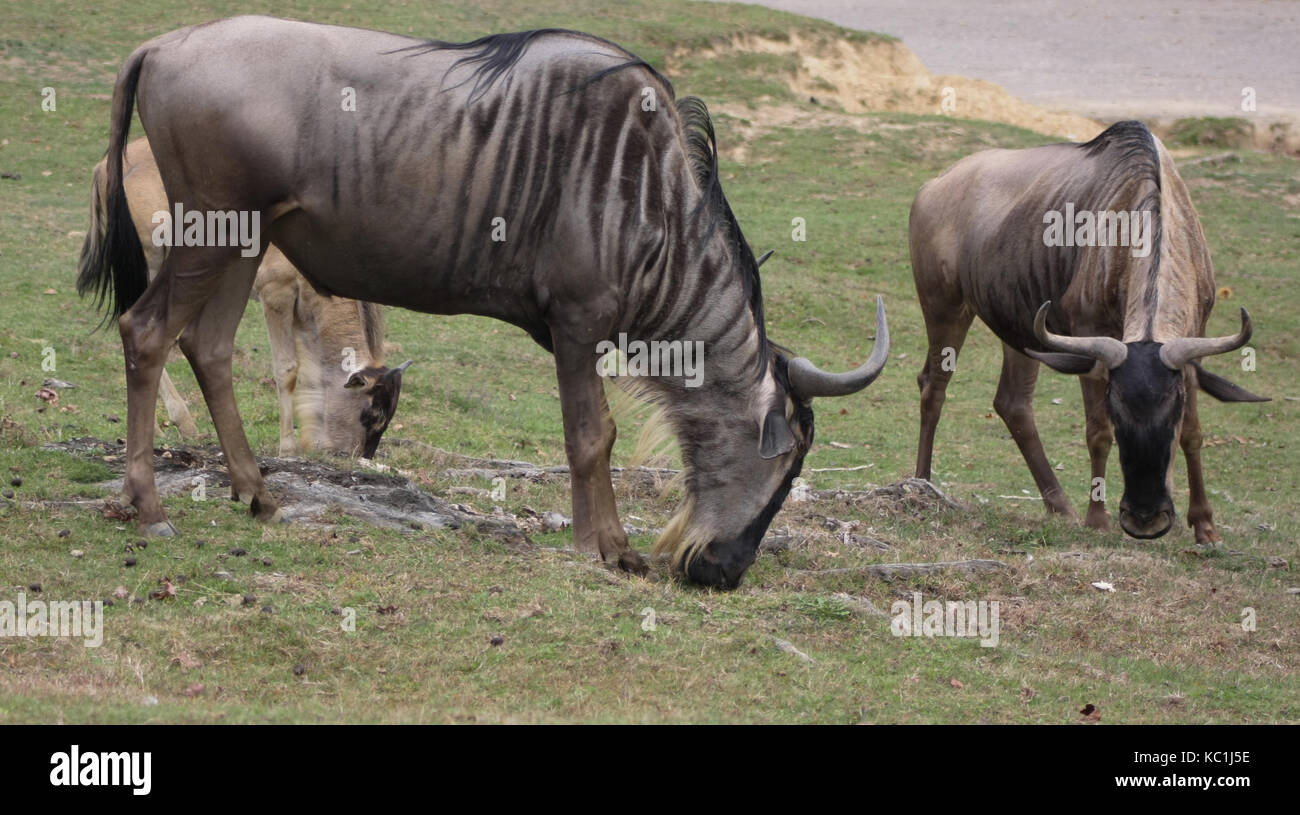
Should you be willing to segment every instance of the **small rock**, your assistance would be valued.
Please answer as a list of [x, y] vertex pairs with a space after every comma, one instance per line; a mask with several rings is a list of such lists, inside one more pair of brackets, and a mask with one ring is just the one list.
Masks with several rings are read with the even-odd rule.
[[499, 646], [504, 643], [504, 639], [501, 635], [496, 635], [491, 637], [489, 641], [492, 646]]
[[205, 541], [202, 539], [197, 539], [193, 542], [196, 548], [201, 548], [205, 545]]
[[240, 557], [244, 556], [248, 553], [244, 548], [240, 547], [234, 547], [229, 550], [229, 554], [236, 557]]
[[226, 571], [217, 571], [213, 574], [215, 578], [221, 580], [229, 580], [233, 577], [231, 573]]
[[257, 601], [257, 596], [250, 594], [244, 594], [242, 600], [242, 604], [247, 606], [248, 605], [254, 605]]
[[306, 673], [306, 669], [304, 665], [300, 664], [296, 664], [293, 668], [293, 672], [295, 676], [301, 676]]
[[14, 476], [10, 482], [11, 486], [16, 487], [21, 487], [23, 483], [23, 479], [19, 476]]
[[138, 550], [143, 550], [147, 549], [148, 543], [146, 540], [143, 539], [135, 541], [135, 545]]
[[70, 554], [74, 558], [82, 558], [84, 555], [84, 551], [77, 549], [73, 549]]
[[120, 422], [120, 417], [115, 414], [108, 414], [104, 416], [105, 420], [110, 423], [116, 423]]
[[2, 494], [4, 498], [9, 499], [13, 499], [15, 494], [14, 494], [13, 490], [4, 490]]
[[270, 615], [274, 613], [272, 607], [268, 605], [266, 605], [261, 608], [261, 613]]
[[264, 566], [272, 566], [273, 562], [271, 558], [267, 557], [262, 559], [261, 562]]
[[146, 696], [143, 700], [143, 704], [150, 707], [159, 705], [159, 700], [154, 696]]
[[1266, 561], [1269, 567], [1284, 569], [1288, 568], [1288, 561], [1284, 558], [1277, 556], [1271, 556], [1266, 559]]
[[69, 537], [71, 533], [69, 529], [62, 529], [57, 533], [59, 538], [64, 538]]
[[777, 648], [782, 651], [791, 654], [807, 665], [812, 665], [815, 661], [809, 656], [797, 648], [790, 642], [779, 638], [774, 638], [774, 643]]
[[124, 564], [125, 567], [134, 567], [137, 563], [137, 559], [133, 557], [129, 557], [125, 559]]
[[28, 585], [28, 590], [34, 593], [40, 593], [42, 590], [42, 585], [39, 583], [32, 583]]

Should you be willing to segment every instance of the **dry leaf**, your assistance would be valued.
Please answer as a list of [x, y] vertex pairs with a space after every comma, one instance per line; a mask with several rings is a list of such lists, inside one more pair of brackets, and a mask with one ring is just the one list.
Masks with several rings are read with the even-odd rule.
[[163, 579], [160, 589], [150, 592], [149, 599], [154, 600], [164, 600], [176, 598], [177, 594], [176, 588], [170, 579]]

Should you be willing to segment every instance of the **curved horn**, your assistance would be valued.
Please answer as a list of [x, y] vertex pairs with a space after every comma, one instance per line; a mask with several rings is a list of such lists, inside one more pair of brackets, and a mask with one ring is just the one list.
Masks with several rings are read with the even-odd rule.
[[1241, 329], [1238, 334], [1211, 338], [1188, 337], [1175, 339], [1163, 345], [1159, 353], [1162, 363], [1174, 371], [1180, 370], [1189, 362], [1207, 356], [1229, 352], [1240, 348], [1250, 340], [1253, 330], [1253, 322], [1244, 306], [1241, 310]]
[[774, 253], [774, 250], [768, 250], [759, 257], [756, 261], [756, 266], [761, 267], [765, 261], [771, 257]]
[[1123, 363], [1127, 357], [1127, 346], [1119, 340], [1108, 336], [1072, 337], [1054, 334], [1046, 330], [1046, 317], [1051, 303], [1050, 299], [1042, 305], [1036, 315], [1034, 325], [1034, 335], [1047, 350], [1069, 353], [1088, 357], [1102, 362], [1109, 369], [1114, 369]]
[[866, 388], [883, 370], [889, 355], [890, 343], [883, 297], [877, 296], [876, 336], [870, 356], [858, 369], [844, 373], [831, 373], [823, 371], [806, 358], [800, 357], [790, 360], [787, 368], [790, 385], [795, 394], [805, 400], [821, 396], [840, 396], [852, 394]]

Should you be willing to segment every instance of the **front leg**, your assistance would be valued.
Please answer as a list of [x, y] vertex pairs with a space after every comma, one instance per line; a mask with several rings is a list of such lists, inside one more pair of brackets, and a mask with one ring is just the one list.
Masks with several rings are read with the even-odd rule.
[[1205, 490], [1201, 462], [1201, 451], [1203, 440], [1197, 413], [1197, 385], [1194, 374], [1189, 374], [1185, 376], [1186, 399], [1180, 437], [1180, 442], [1187, 464], [1189, 495], [1188, 525], [1193, 529], [1196, 543], [1203, 545], [1220, 542], [1222, 539], [1213, 522], [1213, 515]]
[[1003, 342], [1003, 367], [994, 402], [995, 410], [1002, 419], [1019, 448], [1030, 470], [1048, 512], [1062, 514], [1077, 521], [1077, 514], [1067, 500], [1044, 451], [1034, 418], [1032, 403], [1039, 363]]
[[[295, 410], [293, 396], [297, 381], [297, 350], [294, 335], [294, 313], [296, 305], [296, 293], [293, 286], [278, 285], [274, 281], [259, 292], [263, 308], [273, 360], [275, 381], [279, 400], [280, 430], [279, 456], [293, 455], [298, 450], [294, 433]], [[258, 282], [263, 281], [259, 272]], [[310, 447], [309, 441], [303, 447]]]
[[171, 423], [177, 427], [183, 439], [192, 440], [198, 436], [198, 430], [195, 422], [184, 400], [168, 375], [164, 367], [160, 373], [159, 390]]
[[610, 473], [610, 455], [616, 436], [616, 428], [605, 397], [603, 383], [597, 368], [598, 357], [594, 343], [573, 342], [556, 335], [553, 339], [563, 419], [566, 452], [570, 465], [575, 547], [581, 551], [599, 552], [603, 560], [616, 562], [621, 569], [638, 574], [645, 574], [648, 568], [640, 555], [630, 547], [618, 516]]

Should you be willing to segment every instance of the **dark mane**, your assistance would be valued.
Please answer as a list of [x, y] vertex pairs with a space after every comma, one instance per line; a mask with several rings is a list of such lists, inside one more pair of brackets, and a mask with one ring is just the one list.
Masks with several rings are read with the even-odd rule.
[[702, 243], [708, 243], [721, 224], [726, 230], [726, 235], [736, 259], [745, 294], [758, 327], [760, 346], [758, 362], [760, 372], [765, 368], [771, 348], [766, 336], [759, 268], [755, 259], [721, 187], [715, 134], [705, 102], [695, 97], [686, 97], [677, 102], [677, 109], [682, 121], [688, 156], [695, 178], [703, 194], [701, 201], [690, 217], [697, 217], [706, 213], [711, 220]]
[[1150, 182], [1153, 189], [1136, 204], [1137, 211], [1148, 210], [1152, 212], [1152, 259], [1143, 296], [1146, 304], [1154, 308], [1158, 295], [1156, 282], [1159, 275], [1162, 234], [1161, 207], [1162, 194], [1160, 157], [1154, 138], [1147, 127], [1141, 122], [1129, 120], [1115, 123], [1089, 142], [1076, 145], [1090, 158], [1103, 157], [1103, 171], [1095, 180], [1096, 188], [1102, 192], [1104, 201], [1109, 205], [1122, 189], [1135, 182]]
[[516, 65], [533, 41], [546, 35], [559, 35], [583, 39], [610, 47], [626, 56], [627, 60], [596, 72], [564, 93], [571, 93], [581, 90], [613, 73], [631, 68], [644, 68], [663, 84], [671, 100], [673, 93], [672, 84], [648, 63], [614, 43], [596, 36], [566, 29], [545, 28], [526, 31], [489, 35], [467, 42], [457, 43], [428, 39], [417, 44], [386, 53], [409, 52], [408, 56], [416, 56], [443, 50], [471, 52], [456, 61], [448, 72], [448, 76], [461, 65], [474, 67], [469, 76], [452, 89], [471, 81], [475, 82], [470, 94], [470, 102], [477, 100]]

